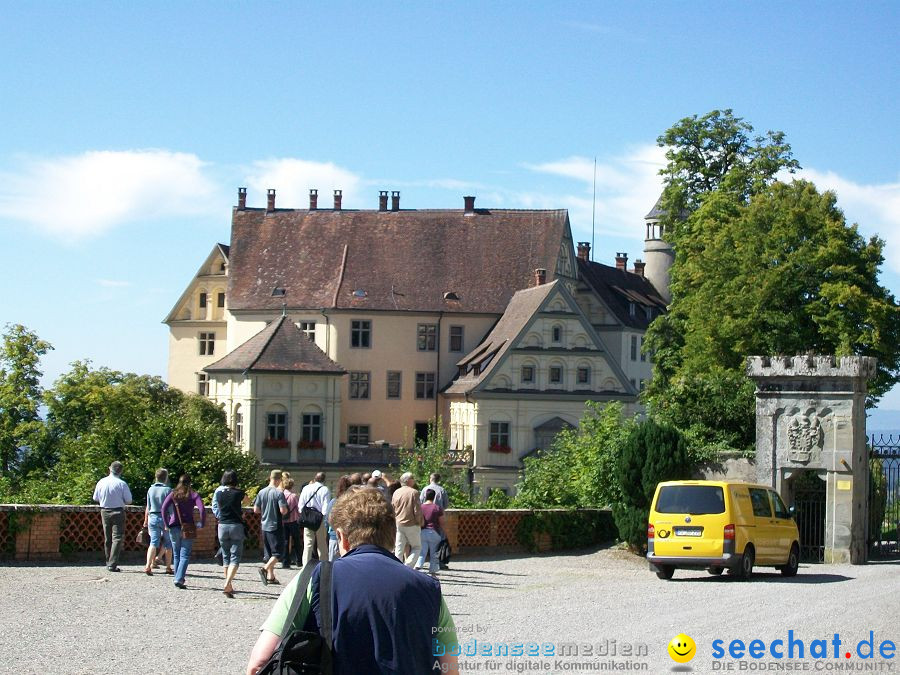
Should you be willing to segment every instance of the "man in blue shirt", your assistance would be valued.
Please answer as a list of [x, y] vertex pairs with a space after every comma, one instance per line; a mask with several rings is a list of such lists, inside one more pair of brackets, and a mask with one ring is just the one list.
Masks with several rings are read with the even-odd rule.
[[104, 539], [107, 569], [112, 572], [119, 572], [118, 562], [120, 557], [125, 527], [125, 505], [132, 503], [132, 495], [128, 485], [121, 477], [123, 466], [121, 462], [115, 461], [109, 466], [110, 474], [96, 483], [92, 499], [100, 504], [104, 533]]
[[[341, 555], [333, 564], [332, 590], [333, 644], [333, 671], [335, 675], [422, 675], [433, 671], [456, 672], [459, 651], [453, 621], [442, 596], [439, 582], [404, 565], [392, 553], [396, 530], [393, 509], [375, 488], [351, 488], [334, 503], [328, 518], [337, 533]], [[298, 588], [300, 574], [287, 586], [264, 624], [247, 666], [247, 675], [253, 675], [269, 659], [283, 637], [293, 630], [319, 631], [321, 620], [319, 589], [319, 571], [317, 567], [306, 588]], [[297, 613], [285, 631], [289, 610], [296, 593], [304, 593]]]

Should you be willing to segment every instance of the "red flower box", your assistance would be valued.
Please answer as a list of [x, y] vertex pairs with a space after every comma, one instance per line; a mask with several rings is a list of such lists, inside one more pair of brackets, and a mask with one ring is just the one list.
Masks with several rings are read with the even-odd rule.
[[489, 447], [489, 451], [498, 453], [509, 454], [512, 452], [511, 446], [498, 444], [494, 443]]
[[301, 440], [297, 444], [298, 449], [320, 449], [324, 448], [324, 443], [320, 440]]
[[280, 439], [266, 438], [263, 443], [264, 447], [273, 448], [286, 448], [290, 447], [290, 442], [286, 439]]

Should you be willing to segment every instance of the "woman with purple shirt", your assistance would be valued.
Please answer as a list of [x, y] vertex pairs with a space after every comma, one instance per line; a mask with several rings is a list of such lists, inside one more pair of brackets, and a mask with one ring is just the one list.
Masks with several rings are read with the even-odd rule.
[[187, 475], [181, 475], [177, 486], [164, 500], [161, 509], [164, 521], [170, 533], [173, 546], [173, 564], [175, 568], [175, 574], [174, 585], [181, 589], [186, 589], [185, 580], [186, 572], [194, 540], [182, 537], [182, 523], [194, 523], [194, 508], [199, 509], [200, 521], [195, 527], [202, 528], [205, 523], [205, 507], [199, 495], [191, 489], [191, 478]]
[[415, 569], [423, 569], [426, 555], [429, 559], [429, 569], [432, 577], [437, 576], [440, 566], [437, 553], [437, 549], [441, 541], [443, 529], [443, 510], [434, 501], [436, 495], [435, 490], [428, 488], [424, 492], [425, 502], [421, 505], [424, 522], [421, 532], [422, 549]]

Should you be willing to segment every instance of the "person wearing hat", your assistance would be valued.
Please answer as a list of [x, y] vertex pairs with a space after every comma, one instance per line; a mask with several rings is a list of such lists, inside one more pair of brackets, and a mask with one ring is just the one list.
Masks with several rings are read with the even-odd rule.
[[[421, 528], [424, 523], [418, 492], [413, 486], [414, 481], [413, 476], [409, 471], [400, 476], [401, 487], [394, 492], [391, 502], [395, 512], [396, 523], [395, 556], [409, 567], [414, 567], [421, 550]], [[410, 554], [404, 558], [404, 552], [408, 544], [410, 548]]]

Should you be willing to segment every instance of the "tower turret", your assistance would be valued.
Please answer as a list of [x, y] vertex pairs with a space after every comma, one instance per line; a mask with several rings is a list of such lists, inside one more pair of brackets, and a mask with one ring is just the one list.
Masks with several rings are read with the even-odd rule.
[[644, 218], [646, 230], [644, 252], [645, 267], [644, 274], [667, 304], [672, 300], [669, 286], [670, 270], [674, 260], [674, 249], [664, 238], [664, 227], [660, 220], [665, 213], [661, 208], [661, 196], [651, 210]]

